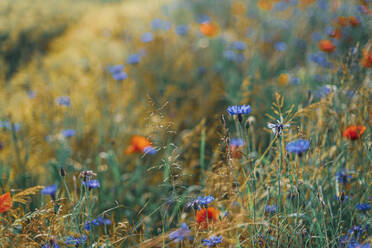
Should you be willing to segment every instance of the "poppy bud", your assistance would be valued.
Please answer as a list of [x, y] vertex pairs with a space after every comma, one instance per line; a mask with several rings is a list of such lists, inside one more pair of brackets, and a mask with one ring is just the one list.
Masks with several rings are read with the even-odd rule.
[[64, 168], [62, 166], [60, 169], [60, 174], [63, 178], [64, 177], [66, 176], [66, 172]]
[[247, 119], [245, 123], [245, 128], [248, 129], [249, 129], [250, 125], [249, 121]]

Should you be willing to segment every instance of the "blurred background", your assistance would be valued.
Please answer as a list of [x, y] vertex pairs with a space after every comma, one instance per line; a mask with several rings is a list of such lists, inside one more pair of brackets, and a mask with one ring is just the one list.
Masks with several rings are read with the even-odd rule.
[[[119, 222], [125, 219], [136, 230], [141, 229], [144, 239], [159, 234], [178, 225], [184, 204], [203, 192], [213, 192], [210, 180], [216, 168], [225, 163], [225, 127], [230, 138], [239, 137], [240, 127], [232, 123], [226, 111], [227, 106], [249, 104], [252, 108], [251, 117], [244, 118], [244, 126], [248, 128], [250, 159], [258, 159], [271, 142], [273, 135], [266, 123], [279, 121], [278, 109], [271, 104], [278, 100], [278, 94], [284, 98], [282, 114], [286, 116], [296, 112], [305, 113], [294, 125], [287, 137], [307, 137], [327, 151], [334, 145], [341, 150], [340, 131], [352, 123], [368, 123], [371, 88], [370, 71], [371, 1], [313, 0], [129, 0], [124, 1], [108, 0], [1, 0], [0, 5], [0, 194], [9, 191], [15, 193], [36, 185], [58, 185], [61, 198], [65, 196], [64, 181], [69, 185], [74, 202], [78, 200], [79, 173], [84, 170], [94, 170], [102, 187], [97, 192], [92, 216], [114, 207], [110, 213], [111, 219]], [[157, 154], [126, 153], [134, 135], [145, 136], [156, 150]], [[26, 204], [19, 204], [24, 212], [33, 211], [50, 200], [41, 195], [36, 195]], [[368, 163], [365, 155], [352, 157], [353, 163]], [[341, 93], [339, 98], [326, 98], [336, 92]], [[271, 155], [262, 163], [270, 166]], [[61, 169], [66, 172], [66, 177], [60, 177]], [[359, 170], [367, 173], [370, 166]], [[320, 45], [325, 39], [331, 44]], [[269, 173], [265, 166], [260, 172]], [[313, 109], [323, 105], [322, 111]], [[349, 111], [351, 115], [340, 115]]]

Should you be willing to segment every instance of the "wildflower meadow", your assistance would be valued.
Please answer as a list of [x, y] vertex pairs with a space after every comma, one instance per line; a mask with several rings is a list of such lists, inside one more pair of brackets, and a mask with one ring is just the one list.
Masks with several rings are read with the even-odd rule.
[[372, 248], [372, 134], [372, 0], [0, 0], [0, 248], [123, 247], [155, 248], [159, 247], [358, 248]]

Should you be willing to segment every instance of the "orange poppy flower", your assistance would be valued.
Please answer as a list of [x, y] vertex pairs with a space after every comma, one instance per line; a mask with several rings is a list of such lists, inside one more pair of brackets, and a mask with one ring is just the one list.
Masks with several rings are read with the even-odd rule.
[[205, 228], [208, 226], [208, 223], [212, 223], [218, 220], [219, 214], [219, 210], [213, 207], [208, 207], [207, 209], [203, 208], [199, 210], [197, 210], [196, 216], [197, 224], [200, 225]]
[[273, 4], [271, 0], [259, 0], [257, 3], [257, 5], [260, 9], [265, 10], [267, 11], [272, 9], [273, 5]]
[[342, 33], [340, 29], [339, 28], [335, 28], [333, 32], [328, 35], [332, 38], [338, 39], [341, 39], [342, 35]]
[[301, 8], [305, 8], [309, 6], [310, 5], [314, 4], [316, 0], [301, 0], [299, 1], [299, 5]]
[[211, 22], [205, 22], [200, 24], [199, 29], [200, 33], [201, 33], [206, 36], [211, 37], [213, 37], [217, 35], [219, 31], [219, 29], [218, 25]]
[[349, 18], [349, 22], [352, 27], [356, 27], [360, 25], [360, 23], [358, 19], [354, 16], [350, 16]]
[[9, 192], [6, 193], [0, 196], [0, 213], [6, 212], [7, 211], [12, 207], [12, 203], [11, 196]]
[[339, 16], [337, 20], [337, 22], [339, 25], [344, 27], [348, 25], [348, 20], [347, 18], [343, 16]]
[[287, 85], [290, 81], [290, 77], [289, 74], [285, 73], [281, 73], [283, 74], [280, 74], [278, 78], [278, 82], [279, 86], [283, 86]]
[[237, 15], [244, 15], [246, 11], [246, 7], [244, 3], [242, 2], [236, 2], [232, 4], [231, 9], [232, 14]]
[[320, 42], [319, 40], [318, 46], [321, 51], [328, 52], [330, 53], [334, 51], [335, 47], [333, 43], [329, 40], [321, 40]]
[[127, 154], [131, 154], [136, 152], [140, 153], [144, 153], [145, 152], [145, 148], [152, 147], [152, 143], [149, 140], [142, 136], [137, 135], [133, 135], [131, 139], [131, 143], [127, 148], [125, 152]]
[[361, 61], [362, 66], [366, 68], [372, 68], [372, 51], [367, 51], [367, 49], [364, 49], [363, 52], [363, 57]]
[[365, 126], [357, 125], [353, 125], [346, 128], [343, 133], [343, 136], [348, 139], [353, 140], [359, 139], [364, 133], [366, 129], [366, 127]]

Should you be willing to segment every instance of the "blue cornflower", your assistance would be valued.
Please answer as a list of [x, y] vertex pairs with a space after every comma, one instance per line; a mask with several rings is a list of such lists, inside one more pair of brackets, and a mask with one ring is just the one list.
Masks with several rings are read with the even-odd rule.
[[310, 141], [309, 140], [299, 139], [300, 140], [293, 141], [288, 143], [285, 148], [288, 152], [295, 153], [299, 155], [300, 155], [308, 150], [310, 145]]
[[101, 217], [97, 217], [99, 218], [94, 219], [91, 221], [89, 221], [85, 222], [84, 226], [84, 230], [91, 231], [93, 228], [93, 226], [106, 225], [111, 225], [112, 223], [110, 219], [105, 219]]
[[50, 195], [54, 201], [55, 199], [55, 197], [57, 189], [58, 188], [57, 185], [53, 184], [55, 185], [46, 186], [42, 191], [41, 190], [42, 194], [46, 195]]
[[30, 99], [34, 99], [36, 94], [35, 91], [30, 91], [28, 92], [28, 96]]
[[243, 50], [246, 48], [246, 43], [241, 41], [234, 41], [231, 43], [231, 47], [234, 49], [242, 51]]
[[[10, 130], [12, 129], [12, 125], [11, 122], [7, 121], [0, 121], [0, 128], [4, 128], [5, 129]], [[14, 123], [13, 126], [15, 131], [18, 132], [21, 127], [21, 124], [17, 123]]]
[[282, 116], [281, 116], [279, 121], [278, 119], [276, 123], [268, 123], [267, 126], [270, 130], [271, 129], [274, 135], [278, 135], [281, 136], [285, 128], [289, 128], [290, 126], [290, 124], [285, 124]]
[[87, 238], [86, 235], [81, 235], [81, 237], [80, 238], [71, 236], [68, 236], [65, 243], [68, 245], [80, 245], [86, 242]]
[[244, 140], [239, 138], [232, 138], [230, 141], [230, 146], [238, 146], [236, 147], [243, 146], [245, 144]]
[[356, 242], [350, 242], [347, 247], [348, 248], [372, 248], [372, 247], [369, 242], [364, 244], [363, 244]]
[[347, 232], [347, 237], [351, 237], [356, 239], [358, 240], [366, 236], [368, 230], [368, 226], [366, 226], [366, 228], [361, 227], [363, 226], [352, 226]]
[[277, 42], [274, 44], [274, 48], [278, 51], [283, 51], [287, 50], [287, 44], [284, 42]]
[[[318, 98], [326, 97], [327, 96], [333, 92], [337, 91], [337, 87], [333, 85], [327, 85], [323, 86], [320, 90], [314, 92], [314, 96]], [[320, 78], [319, 78], [320, 80], [322, 79]], [[321, 77], [320, 74], [319, 76]]]
[[322, 34], [319, 32], [313, 32], [311, 35], [311, 39], [315, 42], [317, 42], [321, 40], [322, 38]]
[[[93, 225], [98, 226], [101, 224], [99, 220], [98, 219], [97, 217], [97, 219], [93, 219], [91, 222]], [[98, 217], [100, 218], [101, 218], [103, 217]]]
[[11, 125], [9, 121], [0, 121], [0, 126], [1, 128], [10, 129], [11, 127]]
[[197, 69], [197, 75], [199, 76], [203, 76], [207, 71], [208, 70], [204, 67], [203, 66], [199, 66]]
[[232, 50], [224, 50], [223, 53], [223, 57], [230, 61], [231, 61], [235, 60], [236, 56], [236, 53]]
[[310, 61], [315, 63], [325, 68], [333, 69], [333, 63], [329, 62], [328, 62], [326, 54], [322, 52], [316, 52], [318, 53], [311, 54], [309, 55], [309, 59]]
[[93, 220], [94, 221], [87, 221], [84, 223], [84, 227], [83, 225], [84, 230], [91, 231], [93, 228], [93, 226], [99, 226], [99, 223], [97, 221]]
[[158, 152], [157, 151], [153, 146], [148, 146], [144, 148], [144, 154], [147, 154], [154, 155]]
[[191, 233], [191, 230], [189, 230], [186, 224], [187, 223], [181, 223], [181, 227], [175, 231], [169, 234], [168, 237], [170, 239], [173, 241], [178, 242], [184, 241], [185, 237], [189, 237]]
[[199, 208], [200, 204], [199, 198], [197, 198], [192, 200], [186, 204], [186, 207], [192, 208], [194, 209]]
[[288, 3], [280, 1], [281, 2], [276, 3], [274, 7], [274, 10], [279, 11], [283, 11], [287, 9], [288, 7]]
[[329, 5], [328, 4], [328, 0], [318, 0], [318, 2], [317, 3], [320, 9], [325, 9], [323, 10], [328, 9]]
[[108, 69], [109, 70], [111, 74], [116, 74], [122, 72], [124, 70], [124, 66], [123, 64], [119, 64], [117, 65], [109, 66]]
[[88, 187], [89, 191], [91, 189], [99, 188], [100, 186], [100, 184], [98, 180], [90, 180], [85, 182], [84, 180], [82, 183], [83, 185]]
[[299, 85], [300, 81], [301, 80], [297, 77], [291, 77], [290, 82], [291, 85]]
[[128, 76], [126, 72], [123, 72], [124, 66], [125, 65], [119, 64], [118, 65], [110, 66], [108, 68], [111, 74], [114, 79], [119, 81], [127, 79]]
[[339, 182], [343, 184], [345, 184], [349, 182], [349, 181], [352, 177], [352, 176], [348, 174], [345, 170], [346, 169], [342, 169], [336, 173], [336, 177]]
[[208, 246], [209, 247], [214, 246], [222, 242], [223, 238], [222, 235], [218, 237], [219, 236], [212, 235], [214, 236], [209, 237], [209, 239], [203, 239], [202, 241], [204, 246]]
[[333, 92], [336, 92], [337, 90], [337, 86], [333, 85], [326, 85], [322, 87], [321, 90], [323, 95], [328, 95]]
[[205, 15], [199, 15], [197, 18], [197, 22], [200, 24], [208, 22], [212, 21], [211, 20], [211, 18], [209, 16]]
[[356, 91], [352, 90], [348, 90], [346, 93], [347, 97], [351, 99], [355, 97], [356, 93]]
[[[339, 246], [343, 248], [348, 247], [350, 246], [348, 245], [352, 245], [356, 243], [357, 243], [356, 239], [352, 237], [347, 236], [349, 235], [345, 235], [340, 239]], [[346, 246], [347, 245], [349, 246]]]
[[109, 219], [105, 219], [101, 217], [99, 217], [96, 219], [92, 221], [97, 221], [99, 224], [104, 225], [111, 225], [112, 223], [113, 222]]
[[74, 129], [65, 129], [67, 130], [63, 130], [62, 133], [63, 137], [68, 138], [75, 136], [76, 132]]
[[139, 54], [131, 54], [133, 55], [129, 55], [127, 58], [126, 63], [129, 64], [137, 64], [139, 63], [141, 59], [141, 55]]
[[275, 205], [266, 205], [264, 208], [265, 213], [270, 213], [270, 214], [278, 212], [277, 211], [277, 206]]
[[152, 20], [151, 25], [152, 29], [156, 30], [161, 29], [163, 24], [163, 20], [159, 19], [160, 18], [156, 18]]
[[365, 212], [371, 209], [371, 207], [369, 203], [363, 203], [356, 205], [356, 209], [359, 211]]
[[207, 205], [214, 201], [215, 198], [213, 196], [207, 195], [209, 196], [202, 197], [198, 197], [199, 204], [202, 205]]
[[119, 72], [121, 73], [112, 74], [112, 76], [114, 79], [119, 81], [124, 80], [128, 78], [128, 74], [125, 72]]
[[156, 18], [152, 20], [151, 24], [151, 28], [156, 31], [157, 30], [164, 30], [166, 31], [170, 29], [171, 25], [171, 23], [158, 18]]
[[189, 30], [188, 26], [183, 24], [176, 26], [175, 30], [176, 34], [181, 35], [179, 36], [183, 36], [187, 34]]
[[141, 41], [145, 43], [151, 42], [154, 38], [153, 34], [150, 32], [145, 32], [147, 33], [143, 33], [141, 37]]
[[235, 115], [250, 114], [252, 110], [250, 105], [243, 105], [237, 106], [239, 105], [235, 105], [233, 106], [229, 106], [227, 109], [227, 111], [230, 115], [231, 116]]
[[329, 0], [318, 0], [318, 5], [320, 9], [328, 9], [329, 8], [328, 1]]
[[71, 105], [70, 97], [68, 96], [59, 96], [61, 97], [57, 97], [56, 102], [58, 105], [67, 106], [67, 107]]

